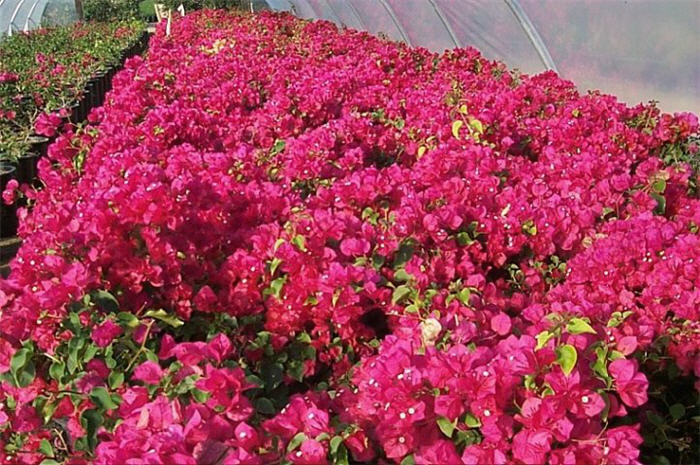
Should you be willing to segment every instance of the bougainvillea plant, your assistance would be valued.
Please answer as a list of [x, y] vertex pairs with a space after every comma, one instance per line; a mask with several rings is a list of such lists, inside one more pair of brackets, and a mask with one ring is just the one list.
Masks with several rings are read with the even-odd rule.
[[116, 77], [104, 107], [92, 113], [89, 126], [61, 135], [39, 166], [45, 189], [26, 192], [31, 209], [20, 209], [22, 245], [8, 279], [0, 280], [0, 457], [3, 463], [44, 464], [484, 464], [616, 464], [697, 462], [700, 359], [700, 203], [696, 173], [698, 119], [692, 114], [665, 115], [652, 105], [628, 106], [600, 93], [583, 94], [553, 73], [521, 75], [466, 48], [435, 54], [322, 22], [308, 22], [283, 14], [248, 15], [204, 10], [174, 21], [170, 37], [159, 28], [146, 59], [133, 57]]
[[122, 52], [135, 42], [143, 29], [143, 24], [137, 21], [108, 23], [77, 23], [73, 25], [50, 28], [43, 28], [26, 33], [19, 33], [0, 41], [0, 161], [12, 161], [25, 153], [29, 145], [28, 136], [35, 132], [52, 137], [61, 121], [58, 111], [67, 108], [81, 98], [86, 82], [98, 72], [118, 63]]

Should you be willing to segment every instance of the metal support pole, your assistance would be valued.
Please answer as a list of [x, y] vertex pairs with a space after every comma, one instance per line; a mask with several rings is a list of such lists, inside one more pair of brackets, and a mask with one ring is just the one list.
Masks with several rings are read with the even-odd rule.
[[545, 67], [558, 73], [556, 66], [544, 42], [535, 27], [530, 20], [526, 13], [522, 8], [518, 0], [504, 0], [513, 13], [531, 42]]
[[8, 36], [12, 36], [12, 27], [20, 8], [21, 8], [25, 1], [26, 0], [21, 0], [17, 5], [10, 19], [9, 25], [8, 28]]
[[23, 27], [24, 32], [28, 32], [29, 30], [29, 22], [34, 11], [40, 0], [35, 0], [29, 12], [25, 21], [24, 28]]
[[345, 0], [347, 3], [353, 14], [357, 19], [362, 29], [366, 31], [369, 31], [368, 27], [367, 27], [359, 13], [352, 3], [352, 0]]
[[455, 47], [460, 48], [461, 44], [449, 22], [443, 13], [441, 9], [434, 0], [428, 0], [433, 7], [437, 15], [440, 19], [448, 33], [451, 39], [455, 45]]
[[406, 32], [398, 20], [393, 10], [386, 0], [380, 0], [380, 2], [390, 16], [395, 25], [399, 31], [405, 43], [411, 46], [411, 42]]
[[344, 26], [344, 24], [336, 12], [337, 11], [333, 8], [332, 3], [330, 0], [325, 0], [325, 2], [328, 6], [332, 14], [335, 19], [336, 24], [341, 25], [339, 26]]

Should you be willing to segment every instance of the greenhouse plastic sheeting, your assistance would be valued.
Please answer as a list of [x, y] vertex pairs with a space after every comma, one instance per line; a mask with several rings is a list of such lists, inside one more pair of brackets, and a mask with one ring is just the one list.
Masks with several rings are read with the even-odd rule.
[[77, 15], [74, 0], [0, 0], [0, 36], [6, 35], [20, 31], [25, 31], [33, 29], [43, 25], [62, 25], [77, 21]]
[[613, 94], [629, 104], [658, 100], [661, 108], [667, 111], [691, 111], [700, 113], [700, 0], [266, 0], [271, 9], [288, 11], [307, 19], [325, 19], [346, 27], [364, 30], [416, 46], [422, 46], [438, 52], [455, 47], [475, 46], [488, 58], [501, 60], [510, 66], [531, 74], [554, 68], [562, 77], [573, 80], [581, 91], [596, 89]]

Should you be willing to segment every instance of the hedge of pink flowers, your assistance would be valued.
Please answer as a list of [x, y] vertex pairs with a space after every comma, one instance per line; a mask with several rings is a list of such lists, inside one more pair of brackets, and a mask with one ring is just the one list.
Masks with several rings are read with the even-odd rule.
[[693, 114], [664, 115], [653, 106], [628, 107], [609, 95], [581, 94], [554, 74], [520, 75], [468, 48], [435, 54], [323, 23], [270, 13], [253, 16], [205, 10], [174, 21], [170, 37], [160, 28], [146, 57], [129, 59], [102, 108], [92, 112], [89, 126], [61, 135], [40, 167], [44, 190], [23, 192], [34, 208], [20, 211], [23, 243], [8, 279], [0, 281], [0, 463], [45, 464], [341, 464], [628, 463], [696, 459], [700, 354], [700, 204], [697, 174], [687, 161], [696, 160], [698, 120]]

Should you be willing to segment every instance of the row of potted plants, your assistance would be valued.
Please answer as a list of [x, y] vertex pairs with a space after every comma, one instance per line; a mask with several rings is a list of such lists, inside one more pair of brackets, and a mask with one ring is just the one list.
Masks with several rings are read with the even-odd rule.
[[629, 107], [601, 93], [582, 94], [551, 72], [529, 77], [485, 59], [473, 48], [436, 54], [322, 22], [306, 22], [286, 14], [247, 15], [207, 10], [173, 18], [169, 36], [161, 23], [145, 57], [128, 60], [104, 106], [83, 130], [61, 134], [39, 167], [44, 189], [32, 193], [32, 210], [20, 222], [22, 242], [7, 279], [0, 279], [0, 463], [35, 465], [141, 464], [312, 465], [629, 464], [698, 463], [700, 368], [700, 206], [697, 170], [699, 121], [694, 114], [664, 114], [652, 105]]
[[[79, 23], [71, 26], [39, 30], [13, 36], [0, 43], [0, 186], [3, 190], [11, 180], [37, 188], [37, 164], [39, 159], [46, 155], [49, 145], [65, 123], [76, 125], [85, 120], [91, 109], [103, 105], [106, 93], [111, 89], [111, 79], [128, 58], [143, 51], [147, 43], [147, 35], [141, 22], [116, 22], [112, 23]], [[17, 225], [16, 212], [12, 206], [2, 205], [0, 233], [2, 238], [15, 236]]]

